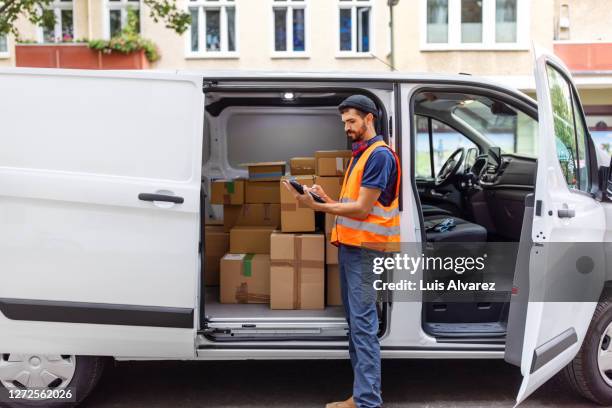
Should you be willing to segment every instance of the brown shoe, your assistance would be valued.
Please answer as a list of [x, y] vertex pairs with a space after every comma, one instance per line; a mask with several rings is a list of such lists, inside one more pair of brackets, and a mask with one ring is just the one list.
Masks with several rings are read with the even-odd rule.
[[351, 397], [344, 401], [334, 402], [326, 404], [325, 408], [356, 408], [356, 406], [354, 402], [352, 395]]

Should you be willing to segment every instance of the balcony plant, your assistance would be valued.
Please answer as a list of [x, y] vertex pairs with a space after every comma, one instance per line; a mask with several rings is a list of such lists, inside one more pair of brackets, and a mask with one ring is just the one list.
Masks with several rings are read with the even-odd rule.
[[142, 37], [138, 31], [138, 16], [134, 10], [128, 9], [127, 23], [120, 33], [109, 40], [96, 39], [88, 42], [88, 47], [106, 54], [117, 52], [125, 54], [129, 54], [140, 51], [144, 51], [146, 58], [150, 63], [159, 60], [160, 56], [157, 46], [150, 40]]

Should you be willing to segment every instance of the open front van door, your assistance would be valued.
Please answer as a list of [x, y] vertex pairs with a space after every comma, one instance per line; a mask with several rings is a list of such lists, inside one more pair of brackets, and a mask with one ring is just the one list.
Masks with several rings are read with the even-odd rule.
[[517, 403], [521, 402], [574, 358], [581, 347], [603, 288], [605, 278], [603, 248], [605, 221], [602, 205], [592, 194], [597, 188], [597, 164], [593, 145], [589, 135], [579, 97], [568, 69], [556, 57], [536, 50], [536, 79], [539, 110], [539, 148], [532, 234], [533, 245], [529, 261], [529, 292], [520, 365], [524, 378], [517, 397]]
[[204, 99], [201, 79], [153, 72], [104, 72], [68, 70], [13, 70], [0, 71], [0, 228], [0, 353], [11, 354], [112, 356], [126, 358], [193, 358], [198, 272], [199, 210]]

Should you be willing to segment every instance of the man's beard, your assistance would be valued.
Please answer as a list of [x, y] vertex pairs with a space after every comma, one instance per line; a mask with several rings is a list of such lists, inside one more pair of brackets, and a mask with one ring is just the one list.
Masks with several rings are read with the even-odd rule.
[[367, 126], [364, 124], [359, 130], [352, 132], [348, 131], [346, 132], [347, 136], [351, 138], [353, 142], [362, 142], [367, 131]]

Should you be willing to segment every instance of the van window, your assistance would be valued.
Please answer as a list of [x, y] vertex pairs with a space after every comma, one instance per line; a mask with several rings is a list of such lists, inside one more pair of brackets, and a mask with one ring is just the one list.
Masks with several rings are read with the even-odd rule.
[[588, 132], [569, 83], [560, 72], [548, 64], [547, 70], [554, 123], [554, 129], [556, 141], [557, 154], [563, 175], [569, 188], [586, 191], [590, 188], [588, 173], [588, 150], [587, 143]]
[[416, 152], [415, 166], [416, 170], [415, 174], [417, 178], [434, 178], [431, 163], [431, 155], [429, 135], [429, 119], [422, 116], [417, 116], [417, 129]]
[[182, 181], [190, 180], [193, 172], [192, 160], [196, 137], [201, 138], [202, 130], [196, 129], [197, 123], [194, 119], [202, 108], [193, 103], [195, 85], [189, 82], [138, 79], [96, 78], [55, 75], [52, 80], [42, 74], [37, 76], [23, 75], [0, 75], [0, 88], [7, 97], [0, 100], [3, 142], [0, 151], [0, 167], [5, 167]]
[[[426, 178], [434, 178], [451, 154], [461, 147], [465, 148], [466, 151], [471, 148], [478, 149], [477, 145], [466, 137], [449, 126], [441, 122], [431, 118], [417, 116], [417, 126], [416, 167], [416, 176]], [[431, 128], [431, 140], [428, 136]]]

